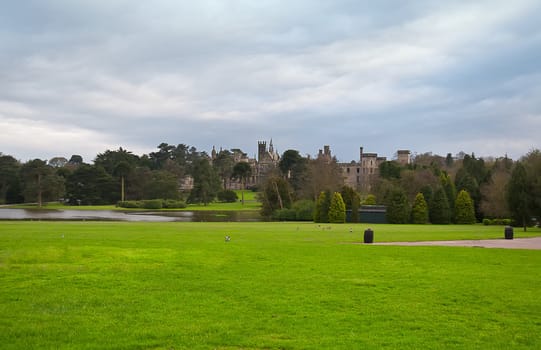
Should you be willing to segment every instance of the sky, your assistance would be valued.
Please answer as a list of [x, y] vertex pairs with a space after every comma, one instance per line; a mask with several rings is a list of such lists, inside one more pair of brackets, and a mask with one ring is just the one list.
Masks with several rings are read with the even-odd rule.
[[409, 149], [414, 153], [456, 154], [462, 151], [480, 156], [507, 156], [516, 159], [541, 145], [541, 2], [537, 0], [444, 1], [272, 0], [163, 0], [147, 1], [125, 0], [4, 0], [0, 14], [0, 152], [24, 161], [79, 154], [89, 163], [100, 153], [121, 147], [139, 155], [155, 151], [160, 143], [185, 144], [210, 153], [212, 147], [239, 148], [251, 156], [257, 152], [257, 141], [271, 141], [280, 154], [289, 148], [312, 156], [327, 144], [339, 161], [347, 162], [359, 159], [359, 147], [392, 159], [397, 149]]

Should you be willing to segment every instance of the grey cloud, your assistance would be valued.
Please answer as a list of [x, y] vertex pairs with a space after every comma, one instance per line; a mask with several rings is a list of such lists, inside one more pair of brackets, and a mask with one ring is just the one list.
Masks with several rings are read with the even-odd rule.
[[[388, 1], [361, 4], [357, 1], [206, 1], [192, 2], [164, 1], [148, 2], [118, 1], [110, 2], [49, 0], [10, 2], [0, 15], [0, 123], [14, 118], [65, 126], [74, 134], [93, 138], [105, 146], [112, 145], [151, 151], [159, 142], [186, 143], [208, 151], [219, 144], [227, 148], [240, 147], [250, 154], [258, 139], [273, 137], [278, 149], [297, 148], [303, 153], [314, 153], [324, 144], [330, 144], [338, 158], [345, 161], [357, 158], [359, 145], [390, 157], [398, 147], [423, 152], [455, 153], [461, 150], [496, 156], [507, 152], [516, 157], [539, 145], [535, 134], [539, 127], [541, 91], [539, 5], [533, 1], [497, 2], [479, 1], [419, 2], [411, 3]], [[29, 147], [24, 149], [0, 140], [0, 152], [18, 151], [21, 158], [34, 157]], [[60, 149], [42, 144], [38, 147], [52, 156]]]

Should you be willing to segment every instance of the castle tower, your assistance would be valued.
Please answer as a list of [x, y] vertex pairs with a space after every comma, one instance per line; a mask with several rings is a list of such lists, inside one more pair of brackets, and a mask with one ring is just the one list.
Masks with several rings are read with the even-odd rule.
[[267, 151], [266, 141], [258, 141], [258, 161], [259, 161], [263, 160], [264, 156]]

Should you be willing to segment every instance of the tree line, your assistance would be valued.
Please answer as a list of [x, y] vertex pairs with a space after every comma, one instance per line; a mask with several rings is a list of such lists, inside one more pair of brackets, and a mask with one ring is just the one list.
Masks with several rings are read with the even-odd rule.
[[[410, 164], [402, 165], [395, 161], [384, 161], [379, 165], [379, 175], [365, 179], [362, 187], [352, 188], [345, 185], [342, 170], [335, 158], [301, 156], [298, 150], [286, 150], [275, 167], [266, 170], [261, 182], [254, 187], [262, 204], [262, 214], [280, 219], [327, 220], [332, 199], [339, 195], [346, 210], [352, 210], [350, 220], [357, 220], [357, 209], [364, 204], [381, 204], [387, 206], [388, 222], [403, 223], [407, 222], [436, 224], [478, 222], [487, 219], [512, 219], [521, 226], [527, 226], [533, 218], [541, 215], [541, 151], [532, 150], [515, 162], [507, 157], [485, 159], [463, 153], [457, 160], [449, 154], [445, 157], [428, 153], [416, 155]], [[61, 199], [72, 205], [96, 205], [148, 199], [179, 200], [191, 203], [209, 203], [219, 198], [223, 200], [237, 200], [226, 191], [231, 181], [236, 181], [244, 188], [247, 180], [256, 171], [251, 164], [239, 160], [244, 153], [240, 149], [222, 150], [211, 157], [206, 153], [184, 144], [173, 145], [161, 143], [155, 152], [138, 156], [122, 148], [97, 154], [92, 163], [85, 163], [80, 155], [74, 155], [69, 159], [58, 157], [47, 160], [35, 159], [22, 163], [11, 156], [0, 153], [0, 204], [55, 201]], [[343, 208], [337, 198], [333, 208]], [[193, 179], [193, 183], [185, 184], [187, 178]]]

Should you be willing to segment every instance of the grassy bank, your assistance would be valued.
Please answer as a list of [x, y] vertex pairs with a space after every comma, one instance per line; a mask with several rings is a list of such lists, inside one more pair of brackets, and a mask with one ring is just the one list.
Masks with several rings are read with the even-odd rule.
[[[236, 349], [285, 348], [290, 349], [417, 348], [505, 348], [524, 349], [541, 348], [541, 308], [537, 293], [541, 288], [541, 255], [539, 251], [444, 247], [404, 247], [343, 244], [361, 241], [365, 225], [320, 225], [309, 223], [178, 223], [0, 222], [0, 344], [7, 349], [33, 348], [76, 349]], [[501, 238], [503, 228], [491, 226], [447, 226], [373, 225], [376, 241]], [[528, 231], [527, 236], [541, 235], [541, 230]], [[224, 242], [224, 235], [231, 235], [231, 242]], [[516, 237], [526, 236], [517, 230]]]

